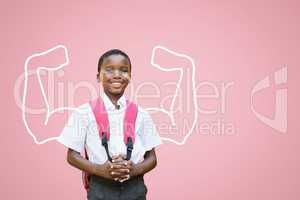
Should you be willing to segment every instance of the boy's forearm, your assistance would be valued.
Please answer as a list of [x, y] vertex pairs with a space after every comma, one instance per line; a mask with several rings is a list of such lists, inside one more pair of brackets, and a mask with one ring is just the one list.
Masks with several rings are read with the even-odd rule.
[[96, 165], [82, 157], [79, 153], [71, 149], [68, 150], [67, 160], [69, 164], [81, 170], [89, 173], [90, 174], [96, 174]]
[[155, 154], [155, 150], [153, 149], [145, 153], [144, 161], [140, 163], [136, 164], [133, 165], [132, 170], [130, 176], [132, 177], [145, 174], [153, 169], [154, 169], [157, 164], [157, 159]]

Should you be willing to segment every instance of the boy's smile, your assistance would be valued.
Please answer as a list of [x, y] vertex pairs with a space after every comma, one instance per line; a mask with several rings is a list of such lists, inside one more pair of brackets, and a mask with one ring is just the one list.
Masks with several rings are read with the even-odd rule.
[[100, 76], [100, 81], [102, 82], [103, 88], [106, 94], [111, 97], [114, 96], [114, 97], [118, 97], [122, 96], [129, 82], [131, 75], [131, 67], [129, 62], [127, 58], [126, 58], [122, 55], [111, 55], [106, 58], [105, 58], [101, 67]]

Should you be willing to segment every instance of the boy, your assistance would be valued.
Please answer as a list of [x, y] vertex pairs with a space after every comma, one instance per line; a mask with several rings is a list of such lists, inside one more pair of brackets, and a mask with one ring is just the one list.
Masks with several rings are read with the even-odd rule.
[[[124, 92], [131, 78], [131, 64], [130, 59], [127, 54], [117, 49], [113, 49], [103, 54], [99, 59], [97, 79], [101, 84], [104, 92], [102, 98], [108, 117], [110, 134], [110, 138], [108, 142], [108, 151], [106, 151], [99, 138], [96, 120], [91, 107], [88, 103], [82, 105], [78, 108], [81, 112], [74, 112], [69, 119], [70, 126], [66, 126], [60, 136], [58, 141], [68, 147], [67, 160], [69, 164], [91, 175], [89, 183], [88, 195], [87, 196], [88, 200], [113, 199], [121, 199], [128, 200], [141, 199], [146, 199], [147, 188], [144, 183], [143, 175], [151, 170], [156, 166], [157, 162], [155, 151], [155, 147], [161, 144], [161, 141], [150, 116], [146, 111], [139, 107], [137, 113], [135, 125], [135, 140], [130, 160], [126, 160], [127, 149], [123, 139], [123, 135], [124, 117], [126, 109], [126, 101], [124, 96]], [[86, 149], [88, 159], [83, 158], [79, 153]], [[111, 155], [111, 161], [108, 159]]]

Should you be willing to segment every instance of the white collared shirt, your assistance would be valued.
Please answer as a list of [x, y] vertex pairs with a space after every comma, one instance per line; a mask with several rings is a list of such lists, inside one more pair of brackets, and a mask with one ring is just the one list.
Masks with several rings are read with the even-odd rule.
[[[92, 163], [102, 164], [107, 161], [107, 157], [105, 149], [102, 145], [99, 135], [96, 121], [92, 110], [89, 103], [85, 103], [78, 107], [78, 111], [74, 111], [70, 117], [67, 123], [57, 141], [68, 147], [78, 152], [83, 152], [84, 148], [86, 148], [89, 159]], [[142, 162], [145, 152], [154, 148], [162, 143], [151, 117], [147, 111], [138, 106], [138, 110], [135, 128], [135, 141], [132, 153], [131, 160], [135, 163]], [[107, 95], [103, 92], [102, 98], [108, 115], [110, 132], [110, 139], [108, 143], [109, 152], [110, 156], [122, 154], [126, 156], [127, 148], [124, 142], [123, 130], [124, 118], [126, 107], [126, 100], [124, 95], [118, 100], [117, 105], [121, 106], [117, 110]]]

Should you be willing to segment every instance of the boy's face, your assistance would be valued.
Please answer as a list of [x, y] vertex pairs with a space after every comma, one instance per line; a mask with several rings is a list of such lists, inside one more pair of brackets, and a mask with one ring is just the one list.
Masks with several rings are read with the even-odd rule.
[[120, 55], [111, 55], [107, 57], [106, 57], [103, 62], [101, 66], [100, 77], [98, 74], [98, 79], [102, 82], [103, 88], [105, 92], [111, 95], [122, 95], [124, 92], [130, 80], [131, 76], [131, 70], [129, 61], [124, 56]]

